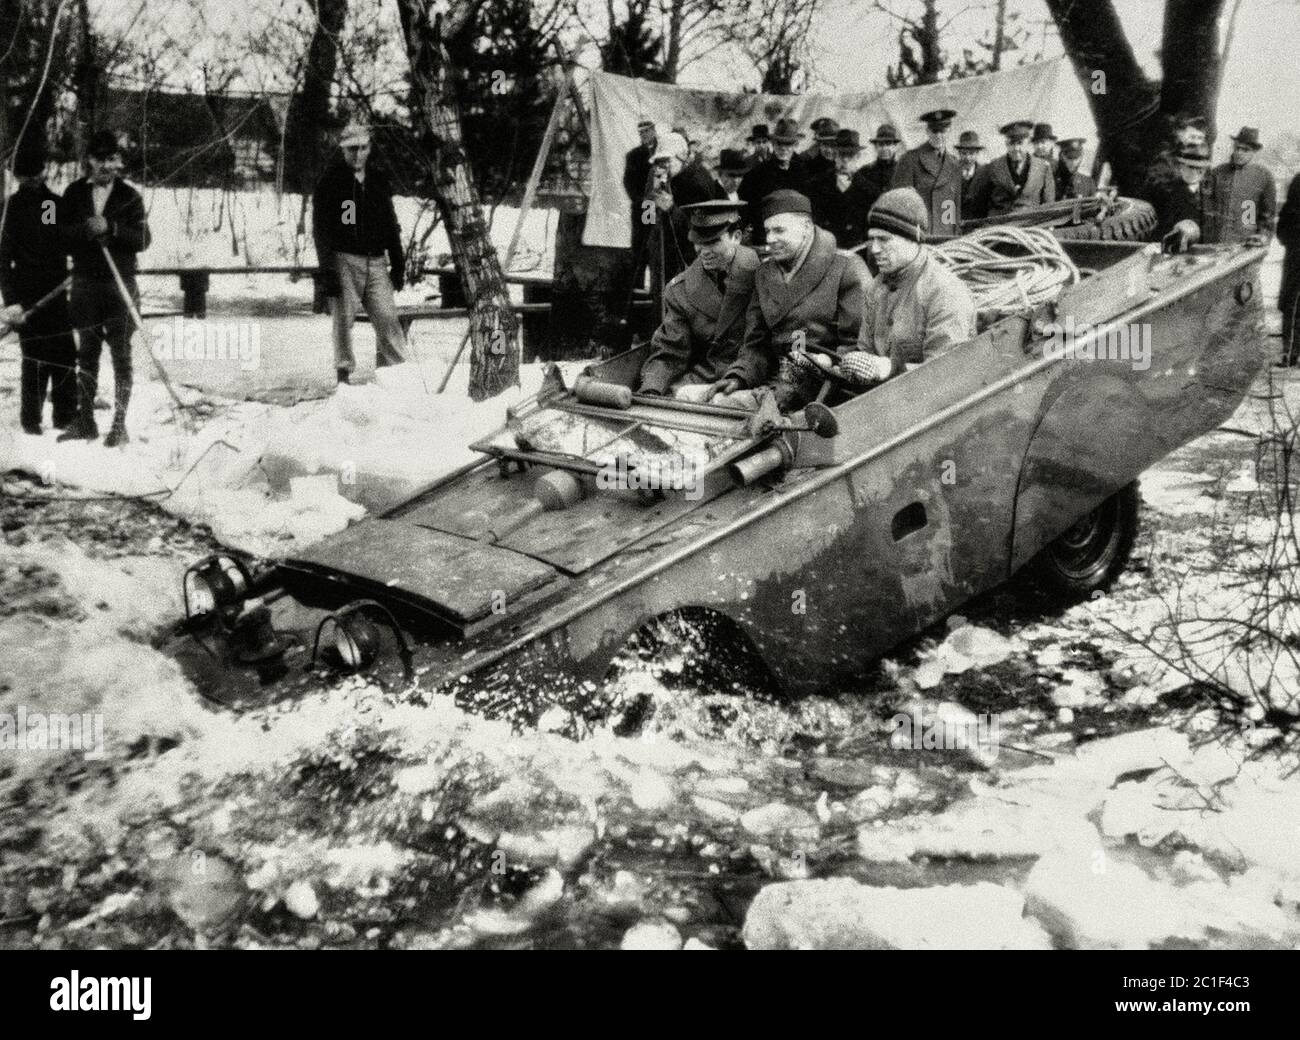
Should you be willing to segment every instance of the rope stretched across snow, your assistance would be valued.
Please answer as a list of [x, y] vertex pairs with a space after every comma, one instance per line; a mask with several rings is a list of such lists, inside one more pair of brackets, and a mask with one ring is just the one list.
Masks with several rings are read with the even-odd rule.
[[939, 260], [965, 283], [982, 315], [996, 316], [1027, 311], [1056, 298], [1064, 286], [1077, 283], [1081, 276], [1059, 241], [1048, 229], [1030, 227], [992, 226], [935, 246], [934, 251]]

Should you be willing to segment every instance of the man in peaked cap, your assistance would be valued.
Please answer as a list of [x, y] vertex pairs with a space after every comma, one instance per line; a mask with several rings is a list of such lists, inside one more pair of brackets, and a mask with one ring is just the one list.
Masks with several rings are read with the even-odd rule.
[[1002, 126], [1001, 131], [1006, 141], [1005, 156], [990, 162], [978, 171], [971, 189], [972, 212], [965, 215], [970, 218], [993, 217], [1055, 201], [1055, 183], [1052, 168], [1043, 160], [1029, 155], [1029, 141], [1033, 125], [1027, 121], [1015, 121]]
[[1262, 146], [1258, 129], [1244, 126], [1232, 137], [1233, 147], [1229, 161], [1214, 168], [1207, 179], [1210, 205], [1202, 241], [1208, 243], [1265, 242], [1273, 233], [1276, 215], [1276, 185], [1271, 173], [1255, 160]]
[[761, 207], [764, 199], [773, 192], [784, 189], [807, 192], [805, 162], [794, 152], [797, 143], [804, 135], [793, 120], [778, 119], [771, 135], [773, 150], [771, 156], [755, 165], [743, 178], [738, 193], [747, 206], [745, 221], [751, 228], [753, 245], [764, 245], [765, 237]]
[[1057, 138], [1050, 123], [1035, 123], [1033, 127], [1031, 142], [1033, 156], [1043, 160], [1053, 167], [1055, 163]]
[[913, 187], [927, 205], [930, 219], [929, 224], [932, 234], [958, 234], [962, 217], [960, 165], [959, 157], [947, 146], [948, 132], [956, 113], [952, 110], [940, 109], [921, 114], [920, 121], [926, 125], [927, 141], [903, 154], [892, 178], [891, 187]]
[[984, 149], [977, 132], [972, 130], [965, 130], [959, 136], [956, 148], [959, 157], [962, 182], [962, 199], [963, 215], [969, 217], [973, 214], [972, 198], [975, 175], [981, 167], [980, 156]]
[[712, 200], [681, 207], [689, 213], [689, 237], [696, 250], [696, 258], [688, 268], [669, 282], [664, 291], [662, 322], [655, 331], [640, 376], [640, 394], [672, 394], [676, 399], [702, 401], [712, 383], [720, 378], [734, 360], [744, 329], [745, 317], [759, 260], [755, 251], [741, 244], [741, 204], [728, 200]]
[[935, 259], [924, 241], [928, 231], [926, 206], [913, 189], [904, 188], [888, 191], [874, 205], [868, 218], [868, 248], [880, 274], [868, 288], [859, 340], [854, 349], [843, 354], [839, 370], [864, 387], [891, 378], [972, 338], [976, 332], [976, 307], [965, 283]]
[[1081, 170], [1085, 138], [1076, 137], [1059, 140], [1060, 157], [1054, 172], [1057, 199], [1088, 198], [1097, 193], [1096, 181]]
[[764, 198], [761, 210], [771, 251], [756, 271], [754, 291], [747, 310], [744, 336], [735, 361], [708, 393], [726, 395], [727, 402], [757, 409], [769, 390], [780, 412], [796, 411], [815, 398], [823, 380], [818, 373], [790, 357], [806, 348], [851, 349], [858, 339], [867, 284], [870, 279], [864, 262], [855, 254], [837, 249], [832, 234], [813, 225], [810, 199], [795, 190], [781, 189]]

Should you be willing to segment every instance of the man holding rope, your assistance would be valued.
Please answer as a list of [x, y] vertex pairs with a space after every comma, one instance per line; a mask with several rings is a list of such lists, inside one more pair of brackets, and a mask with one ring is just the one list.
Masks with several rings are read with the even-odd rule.
[[[77, 361], [77, 413], [74, 421], [58, 440], [95, 440], [99, 435], [94, 410], [102, 345], [108, 343], [115, 385], [113, 426], [104, 441], [105, 447], [117, 447], [130, 441], [125, 422], [132, 389], [131, 339], [133, 306], [138, 313], [139, 294], [135, 279], [137, 253], [149, 247], [151, 237], [141, 194], [120, 178], [123, 151], [115, 133], [103, 129], [92, 136], [88, 150], [89, 175], [73, 182], [64, 194], [58, 215], [65, 249], [72, 257], [72, 285], [69, 312], [78, 336]], [[114, 264], [121, 277], [125, 292], [114, 277]]]
[[54, 428], [66, 429], [76, 418], [76, 345], [71, 332], [66, 291], [67, 271], [59, 221], [60, 198], [43, 183], [45, 155], [37, 146], [20, 146], [13, 167], [20, 186], [10, 200], [0, 239], [0, 289], [5, 303], [4, 322], [18, 329], [21, 347], [20, 422], [24, 433], [38, 436], [42, 431], [42, 416], [47, 390], [52, 403]]

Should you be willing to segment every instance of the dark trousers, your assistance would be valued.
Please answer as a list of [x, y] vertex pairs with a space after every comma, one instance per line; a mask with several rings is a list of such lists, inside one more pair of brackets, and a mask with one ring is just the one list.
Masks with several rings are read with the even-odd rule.
[[1278, 305], [1282, 315], [1282, 358], [1290, 364], [1300, 363], [1300, 331], [1297, 327], [1297, 313], [1300, 308], [1300, 247], [1285, 249], [1281, 284], [1279, 294]]
[[[132, 385], [131, 336], [133, 325], [129, 312], [113, 280], [97, 280], [74, 274], [69, 307], [73, 324], [78, 331], [77, 366], [77, 391], [81, 422], [92, 422], [102, 346], [108, 344], [115, 385], [115, 421], [124, 422]], [[138, 310], [139, 294], [133, 277], [124, 275], [124, 282]]]
[[[63, 427], [74, 418], [77, 410], [75, 373], [76, 347], [70, 327], [68, 304], [66, 294], [60, 294], [28, 317], [19, 330], [21, 351], [20, 422], [25, 427], [40, 427], [47, 392], [52, 402], [54, 425]], [[25, 307], [35, 303], [35, 299], [22, 302]]]

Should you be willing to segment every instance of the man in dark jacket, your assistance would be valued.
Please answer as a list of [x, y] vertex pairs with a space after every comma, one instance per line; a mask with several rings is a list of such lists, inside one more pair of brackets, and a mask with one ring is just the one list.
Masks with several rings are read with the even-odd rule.
[[880, 196], [890, 188], [894, 176], [903, 142], [896, 128], [891, 123], [880, 124], [875, 135], [870, 140], [875, 152], [875, 160], [859, 170], [853, 175], [867, 208], [862, 217], [863, 235], [865, 231], [866, 214]]
[[690, 212], [689, 238], [697, 249], [697, 257], [689, 267], [666, 285], [662, 322], [654, 334], [640, 376], [640, 394], [671, 394], [678, 399], [698, 401], [734, 360], [743, 331], [758, 258], [753, 250], [741, 244], [740, 204], [727, 200], [713, 200], [682, 207]]
[[1271, 173], [1255, 160], [1262, 146], [1258, 128], [1243, 127], [1238, 133], [1232, 136], [1233, 148], [1230, 161], [1214, 168], [1207, 177], [1208, 196], [1214, 203], [1201, 239], [1206, 243], [1266, 242], [1273, 232], [1277, 206], [1275, 182]]
[[1052, 169], [1045, 160], [1029, 154], [1029, 140], [1033, 125], [1027, 121], [1017, 121], [1005, 125], [1000, 129], [1006, 140], [1006, 155], [987, 164], [978, 171], [971, 192], [973, 212], [964, 215], [968, 218], [999, 216], [1055, 201], [1055, 182]]
[[1089, 198], [1097, 193], [1096, 181], [1081, 171], [1085, 137], [1063, 139], [1059, 143], [1060, 157], [1054, 173], [1057, 199]]
[[73, 279], [69, 307], [70, 322], [77, 331], [77, 417], [58, 440], [93, 440], [99, 436], [94, 411], [102, 346], [107, 342], [114, 375], [114, 419], [104, 446], [113, 447], [128, 443], [126, 416], [132, 389], [131, 337], [134, 320], [103, 252], [106, 248], [138, 313], [139, 295], [135, 279], [137, 269], [136, 254], [149, 246], [151, 238], [141, 194], [119, 177], [122, 166], [122, 150], [115, 133], [103, 129], [92, 136], [87, 150], [89, 175], [73, 182], [64, 193], [58, 213], [66, 251], [71, 254]]
[[927, 127], [927, 141], [903, 154], [894, 173], [890, 188], [913, 187], [926, 203], [929, 211], [931, 234], [958, 234], [963, 215], [961, 207], [962, 186], [959, 157], [948, 146], [948, 131], [957, 112], [950, 110], [935, 110], [924, 114], [919, 118]]
[[717, 180], [699, 163], [689, 161], [689, 148], [685, 137], [675, 132], [664, 134], [654, 156], [650, 197], [656, 208], [652, 249], [655, 265], [652, 269], [652, 283], [656, 297], [660, 297], [667, 282], [689, 266], [695, 258], [695, 249], [689, 238], [689, 212], [684, 207], [706, 200], [724, 198], [726, 193]]
[[1296, 329], [1297, 310], [1300, 306], [1300, 174], [1291, 180], [1284, 203], [1280, 211], [1276, 229], [1277, 237], [1285, 250], [1278, 304], [1282, 314], [1282, 364], [1292, 366], [1300, 362], [1300, 343], [1296, 342], [1300, 331]]
[[851, 249], [865, 241], [866, 219], [871, 204], [868, 200], [870, 196], [866, 178], [858, 177], [863, 171], [853, 169], [862, 150], [858, 131], [842, 128], [837, 135], [837, 151], [834, 169], [824, 173], [810, 185], [814, 222], [834, 235], [838, 248]]
[[974, 216], [974, 201], [973, 194], [976, 175], [983, 165], [980, 161], [980, 154], [984, 149], [977, 132], [972, 130], [965, 130], [959, 136], [956, 148], [960, 161], [960, 171], [962, 182], [962, 210], [964, 219], [969, 219]]
[[812, 223], [810, 200], [796, 191], [780, 190], [764, 199], [762, 211], [771, 245], [770, 255], [760, 264], [746, 317], [745, 334], [735, 361], [710, 390], [710, 395], [728, 395], [727, 403], [758, 409], [769, 389], [780, 412], [798, 410], [814, 399], [823, 379], [790, 357], [809, 348], [853, 350], [858, 341], [870, 275], [863, 260], [854, 253], [838, 250], [832, 236]]
[[803, 134], [792, 119], [779, 119], [771, 134], [773, 154], [755, 165], [743, 179], [738, 193], [747, 206], [745, 220], [752, 230], [753, 245], [763, 245], [766, 240], [761, 208], [763, 200], [771, 193], [780, 190], [794, 190], [805, 194], [808, 189], [805, 176], [805, 163], [795, 152], [795, 146]]
[[1208, 149], [1203, 146], [1189, 145], [1178, 149], [1172, 157], [1176, 178], [1172, 180], [1162, 179], [1149, 186], [1149, 199], [1156, 212], [1156, 224], [1150, 240], [1162, 242], [1167, 251], [1180, 252], [1201, 240], [1212, 203], [1205, 180], [1205, 174], [1210, 162]]
[[629, 198], [631, 221], [631, 244], [634, 268], [632, 272], [633, 284], [638, 287], [644, 285], [644, 273], [651, 262], [648, 241], [653, 225], [646, 217], [642, 204], [646, 197], [650, 180], [651, 160], [658, 147], [658, 136], [656, 126], [652, 121], [643, 119], [637, 125], [640, 143], [625, 154], [623, 181], [624, 189]]
[[47, 388], [52, 402], [54, 427], [65, 430], [76, 418], [76, 347], [70, 327], [66, 290], [60, 289], [54, 297], [24, 319], [23, 314], [63, 283], [68, 273], [58, 217], [60, 200], [43, 182], [45, 155], [38, 146], [20, 146], [13, 164], [20, 187], [9, 200], [0, 241], [0, 291], [7, 306], [4, 320], [18, 328], [21, 352], [20, 424], [25, 433], [39, 436]]
[[313, 232], [318, 262], [323, 271], [327, 297], [331, 296], [334, 325], [335, 364], [339, 383], [348, 382], [356, 364], [350, 333], [357, 313], [363, 303], [375, 334], [378, 366], [406, 361], [406, 341], [398, 319], [394, 294], [404, 283], [404, 259], [400, 231], [387, 178], [369, 161], [370, 137], [368, 128], [350, 123], [340, 140], [343, 162], [333, 164], [320, 179], [313, 196]]

